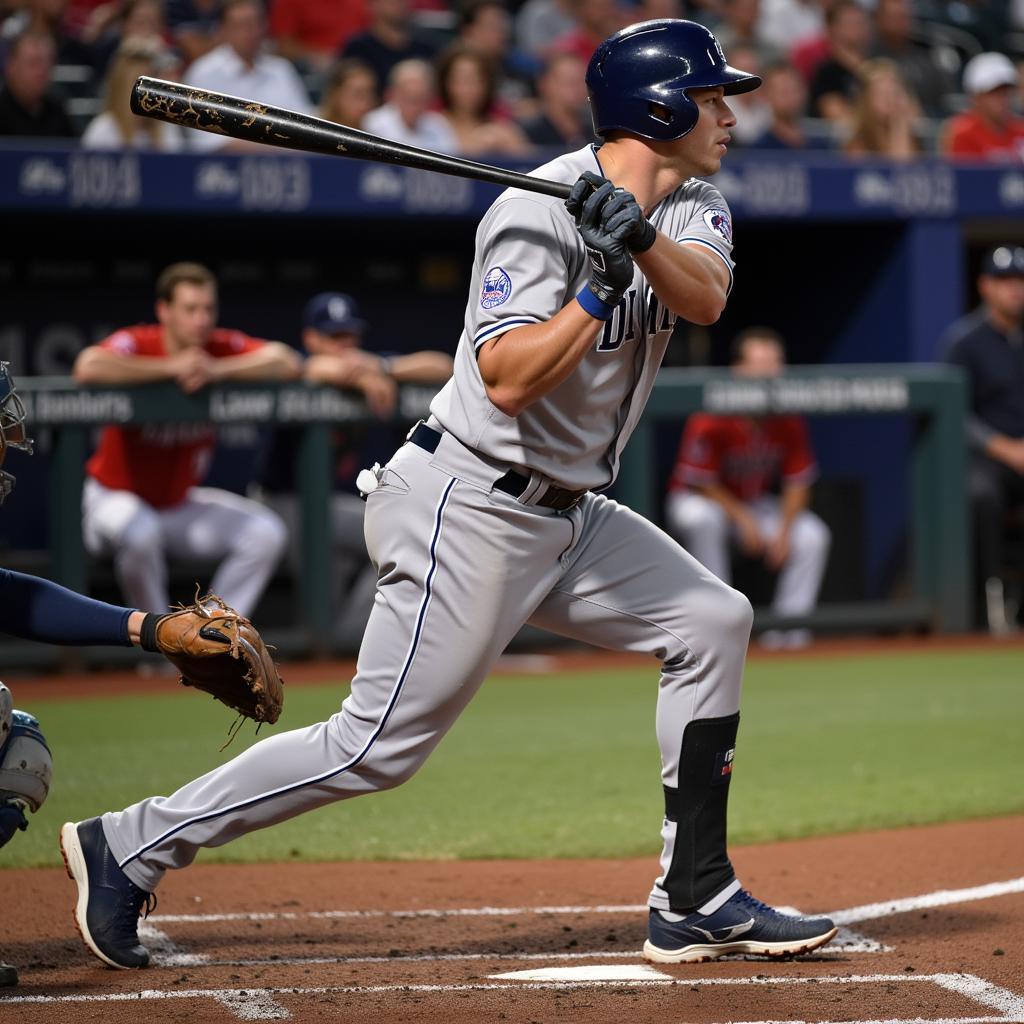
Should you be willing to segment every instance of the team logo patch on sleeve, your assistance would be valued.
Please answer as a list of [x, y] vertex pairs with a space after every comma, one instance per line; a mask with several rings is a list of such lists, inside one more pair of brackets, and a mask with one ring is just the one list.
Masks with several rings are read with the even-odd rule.
[[731, 218], [727, 210], [715, 208], [706, 211], [703, 215], [704, 221], [711, 230], [731, 245], [733, 240]]
[[503, 303], [510, 297], [512, 290], [512, 283], [508, 274], [500, 267], [491, 267], [484, 276], [480, 303], [482, 308], [490, 309]]

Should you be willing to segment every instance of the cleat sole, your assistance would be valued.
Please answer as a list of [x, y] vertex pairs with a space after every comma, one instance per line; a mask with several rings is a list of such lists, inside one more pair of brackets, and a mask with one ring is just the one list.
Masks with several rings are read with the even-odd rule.
[[667, 964], [708, 962], [723, 956], [739, 954], [761, 956], [771, 959], [785, 959], [810, 952], [828, 943], [837, 933], [838, 929], [834, 927], [827, 932], [803, 940], [771, 943], [751, 941], [730, 942], [719, 944], [694, 944], [674, 950], [668, 950], [657, 947], [647, 940], [643, 948], [643, 957], [650, 962]]

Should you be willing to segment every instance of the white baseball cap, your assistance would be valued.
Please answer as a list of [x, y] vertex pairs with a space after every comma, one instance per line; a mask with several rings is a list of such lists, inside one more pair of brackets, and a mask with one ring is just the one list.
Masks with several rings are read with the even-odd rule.
[[1018, 75], [1016, 67], [1008, 57], [999, 52], [985, 52], [972, 57], [964, 67], [963, 78], [964, 91], [972, 95], [986, 93], [1001, 87], [1018, 85]]

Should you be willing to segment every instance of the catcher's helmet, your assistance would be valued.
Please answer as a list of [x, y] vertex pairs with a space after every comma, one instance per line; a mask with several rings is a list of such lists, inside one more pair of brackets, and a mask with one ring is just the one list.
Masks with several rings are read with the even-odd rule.
[[590, 60], [586, 77], [595, 132], [603, 136], [608, 130], [621, 129], [648, 139], [664, 141], [679, 139], [693, 129], [698, 117], [697, 107], [687, 94], [689, 89], [722, 86], [728, 95], [752, 91], [762, 83], [760, 77], [730, 67], [715, 36], [703, 25], [682, 19], [659, 19], [634, 24], [616, 33], [600, 44]]
[[[27, 436], [24, 407], [16, 391], [7, 362], [0, 361], [0, 467], [2, 467], [9, 447], [18, 449], [31, 454], [33, 450], [32, 440]], [[0, 469], [0, 505], [13, 489], [15, 480], [14, 476]]]

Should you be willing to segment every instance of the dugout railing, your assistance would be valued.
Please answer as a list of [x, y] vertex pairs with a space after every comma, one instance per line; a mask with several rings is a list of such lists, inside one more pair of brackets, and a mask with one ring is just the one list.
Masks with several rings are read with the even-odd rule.
[[[944, 632], [966, 631], [971, 621], [965, 434], [966, 388], [959, 371], [945, 366], [884, 364], [789, 368], [784, 378], [746, 381], [716, 370], [663, 369], [641, 422], [623, 455], [616, 494], [640, 513], [657, 520], [661, 497], [654, 448], [658, 421], [680, 420], [695, 410], [725, 413], [791, 412], [811, 415], [903, 414], [917, 422], [910, 457], [910, 592], [900, 598], [820, 605], [807, 619], [786, 621], [821, 628], [918, 628]], [[284, 653], [326, 655], [332, 630], [328, 504], [332, 475], [329, 432], [334, 425], [367, 419], [366, 407], [354, 396], [330, 388], [301, 384], [233, 384], [186, 395], [172, 385], [82, 388], [69, 378], [23, 377], [17, 381], [34, 432], [52, 431], [48, 470], [49, 564], [43, 574], [81, 592], [89, 592], [89, 564], [81, 540], [81, 495], [92, 430], [105, 424], [190, 423], [282, 425], [301, 429], [296, 471], [301, 493], [301, 630], [268, 623], [265, 631]], [[404, 387], [397, 416], [410, 422], [426, 414], [432, 391], [421, 387]], [[6, 664], [56, 660], [54, 649], [5, 644]], [[756, 627], [764, 629], [777, 624], [767, 609], [757, 609]]]

